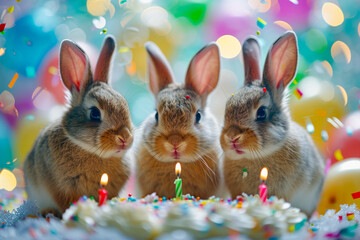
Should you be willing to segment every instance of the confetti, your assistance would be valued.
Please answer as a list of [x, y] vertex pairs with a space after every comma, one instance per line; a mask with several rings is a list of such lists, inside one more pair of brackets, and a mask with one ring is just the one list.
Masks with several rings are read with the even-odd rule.
[[294, 95], [300, 100], [303, 94], [297, 87], [294, 91]]
[[256, 31], [256, 34], [259, 35], [260, 35], [260, 31]]
[[99, 33], [102, 34], [106, 34], [107, 33], [107, 29], [105, 28]]
[[329, 170], [331, 165], [331, 159], [327, 159], [325, 168], [324, 172], [326, 176]]
[[3, 36], [5, 33], [4, 31], [0, 31], [0, 32]]
[[18, 73], [15, 73], [15, 74], [8, 86], [10, 88], [12, 88], [16, 81], [18, 77]]
[[351, 127], [347, 127], [346, 130], [347, 134], [350, 136], [354, 135], [353, 134], [353, 131]]
[[5, 29], [6, 23], [2, 23], [1, 25], [0, 23], [0, 32], [3, 32]]
[[356, 193], [352, 193], [352, 197], [353, 199], [357, 199], [360, 198], [360, 192], [354, 192]]
[[337, 149], [334, 153], [335, 160], [336, 159], [339, 161], [343, 160], [344, 158], [340, 149]]
[[12, 6], [7, 9], [8, 13], [12, 13], [14, 9], [14, 6]]
[[321, 136], [322, 140], [326, 142], [327, 141], [329, 137], [327, 131], [326, 130], [322, 130], [321, 132]]
[[267, 90], [267, 88], [265, 86], [263, 89], [264, 94]]
[[190, 96], [188, 95], [186, 95], [186, 99], [189, 99]]
[[121, 0], [120, 2], [120, 6], [121, 5], [127, 2], [127, 0]]
[[261, 28], [262, 30], [266, 25], [268, 23], [259, 17], [257, 19], [257, 26]]
[[346, 214], [347, 216], [348, 221], [350, 221], [354, 219], [354, 213], [348, 213]]
[[131, 50], [127, 47], [120, 47], [118, 51], [120, 53], [125, 53], [130, 51]]
[[26, 69], [26, 73], [27, 77], [32, 78], [34, 78], [36, 73], [34, 67], [30, 66], [27, 66]]

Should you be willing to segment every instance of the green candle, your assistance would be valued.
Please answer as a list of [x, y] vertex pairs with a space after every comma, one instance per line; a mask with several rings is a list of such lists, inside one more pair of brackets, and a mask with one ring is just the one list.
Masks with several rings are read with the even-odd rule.
[[180, 178], [181, 170], [181, 166], [179, 162], [176, 165], [175, 172], [177, 176], [177, 178], [174, 182], [175, 186], [175, 196], [176, 198], [181, 197], [182, 199], [182, 179]]

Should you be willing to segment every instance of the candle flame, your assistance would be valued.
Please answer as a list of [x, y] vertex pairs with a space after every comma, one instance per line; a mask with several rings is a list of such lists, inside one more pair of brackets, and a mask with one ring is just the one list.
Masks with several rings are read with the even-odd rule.
[[268, 170], [265, 166], [264, 168], [262, 168], [260, 176], [260, 177], [264, 182], [267, 178], [268, 174]]
[[179, 162], [176, 163], [175, 172], [178, 177], [181, 173], [181, 166]]
[[107, 173], [104, 173], [101, 178], [101, 181], [100, 182], [102, 186], [106, 186], [108, 182], [108, 177]]

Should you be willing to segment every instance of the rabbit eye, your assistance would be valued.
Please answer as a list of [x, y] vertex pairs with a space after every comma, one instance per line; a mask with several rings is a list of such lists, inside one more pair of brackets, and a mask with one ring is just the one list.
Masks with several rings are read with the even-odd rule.
[[199, 110], [198, 110], [196, 114], [196, 123], [198, 124], [201, 118], [201, 114]]
[[155, 113], [155, 119], [157, 123], [158, 121], [158, 112]]
[[266, 119], [267, 115], [266, 111], [266, 107], [262, 106], [257, 110], [257, 117], [256, 115], [257, 119], [255, 120], [259, 121], [262, 121]]
[[96, 122], [100, 122], [101, 120], [101, 114], [100, 110], [97, 107], [93, 106], [95, 107], [91, 107], [90, 110], [91, 110], [90, 113], [90, 120]]

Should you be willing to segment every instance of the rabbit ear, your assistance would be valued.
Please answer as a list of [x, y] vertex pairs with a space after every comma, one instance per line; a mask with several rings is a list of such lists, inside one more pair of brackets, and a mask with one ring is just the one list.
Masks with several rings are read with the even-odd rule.
[[194, 90], [201, 95], [203, 100], [207, 97], [209, 93], [213, 91], [217, 85], [219, 79], [220, 67], [220, 63], [219, 48], [216, 43], [210, 43], [202, 49], [195, 55], [191, 61], [187, 71], [185, 83], [186, 87]]
[[85, 53], [78, 45], [73, 42], [69, 40], [65, 40], [61, 43], [60, 52], [60, 72], [61, 78], [64, 84], [73, 94], [76, 89], [77, 93], [81, 91], [81, 89], [85, 89], [92, 81], [92, 76], [88, 58]]
[[148, 55], [148, 68], [147, 72], [149, 80], [150, 89], [155, 96], [163, 89], [169, 85], [169, 84], [174, 82], [173, 74], [170, 66], [166, 58], [162, 52], [156, 44], [152, 42], [146, 42], [145, 45]]
[[101, 81], [107, 83], [108, 83], [108, 77], [111, 61], [114, 51], [116, 44], [114, 39], [111, 35], [105, 39], [105, 40], [101, 51], [96, 65], [94, 76], [94, 81]]
[[243, 45], [243, 54], [245, 73], [245, 80], [244, 84], [250, 84], [255, 80], [260, 79], [260, 47], [257, 40], [255, 38], [251, 37], [247, 39], [246, 39]]
[[289, 31], [279, 38], [273, 45], [269, 51], [266, 60], [264, 68], [263, 81], [264, 85], [275, 93], [276, 92], [282, 93], [285, 88], [291, 81], [294, 77], [296, 72], [297, 66], [298, 50], [296, 37], [294, 32]]

